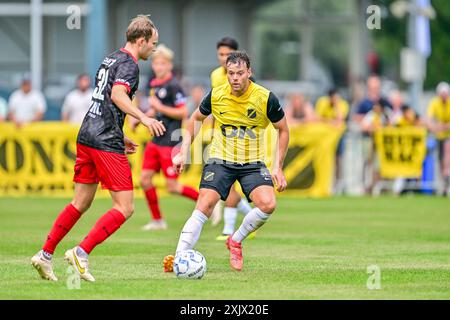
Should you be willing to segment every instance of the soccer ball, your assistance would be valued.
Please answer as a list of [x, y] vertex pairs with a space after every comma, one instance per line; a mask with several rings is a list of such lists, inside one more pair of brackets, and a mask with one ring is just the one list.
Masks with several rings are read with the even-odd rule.
[[188, 279], [201, 279], [206, 272], [206, 260], [204, 256], [200, 252], [193, 250], [185, 250], [177, 253], [173, 263], [173, 269], [175, 274], [177, 278]]

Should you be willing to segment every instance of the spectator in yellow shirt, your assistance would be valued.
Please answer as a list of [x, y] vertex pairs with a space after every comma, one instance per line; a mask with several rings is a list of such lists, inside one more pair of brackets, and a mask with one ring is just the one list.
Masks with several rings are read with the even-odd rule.
[[397, 120], [394, 124], [398, 127], [412, 127], [421, 126], [420, 116], [409, 106], [404, 104], [401, 108], [402, 114]]
[[289, 126], [293, 126], [313, 122], [317, 120], [317, 115], [316, 115], [313, 107], [310, 102], [306, 99], [304, 95], [300, 93], [291, 93], [288, 97], [288, 103], [286, 107], [285, 112], [287, 120]]
[[349, 107], [348, 102], [342, 99], [336, 89], [331, 89], [328, 93], [328, 95], [319, 98], [316, 103], [316, 112], [320, 120], [324, 122], [332, 124], [338, 126], [345, 125], [345, 121], [348, 115], [349, 111]]
[[445, 82], [440, 82], [437, 87], [437, 96], [432, 99], [428, 107], [426, 123], [428, 128], [435, 136], [438, 141], [439, 158], [440, 162], [441, 174], [444, 180], [444, 194], [448, 194], [450, 183], [450, 96], [450, 88], [449, 84]]
[[[347, 118], [349, 111], [349, 107], [348, 102], [342, 99], [336, 89], [330, 89], [327, 96], [320, 97], [316, 103], [316, 113], [320, 121], [331, 124], [337, 127], [345, 126], [345, 122]], [[335, 174], [336, 186], [335, 190], [340, 193], [341, 187], [341, 168], [342, 158], [344, 151], [344, 136], [342, 136], [338, 144], [336, 151]]]

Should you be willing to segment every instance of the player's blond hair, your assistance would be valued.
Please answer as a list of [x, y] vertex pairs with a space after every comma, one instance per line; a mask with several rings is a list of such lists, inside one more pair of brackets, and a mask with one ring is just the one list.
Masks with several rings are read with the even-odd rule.
[[154, 24], [150, 18], [149, 19], [150, 15], [139, 14], [134, 18], [131, 21], [127, 29], [126, 34], [127, 42], [135, 43], [137, 39], [142, 38], [143, 36], [147, 42], [151, 38], [154, 32], [156, 32], [156, 28]]
[[174, 52], [166, 46], [163, 44], [159, 44], [161, 45], [158, 45], [155, 51], [152, 56], [153, 59], [160, 57], [164, 58], [170, 61], [173, 61], [174, 56]]

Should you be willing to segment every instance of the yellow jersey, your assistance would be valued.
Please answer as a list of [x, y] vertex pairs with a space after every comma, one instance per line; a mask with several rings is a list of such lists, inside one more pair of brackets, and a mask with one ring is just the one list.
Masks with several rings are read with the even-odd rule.
[[341, 115], [342, 119], [346, 119], [349, 112], [349, 106], [347, 102], [340, 98], [336, 106], [337, 107], [332, 107], [330, 99], [327, 95], [318, 99], [316, 103], [316, 112], [318, 116], [325, 120], [336, 120], [338, 117], [338, 113]]
[[[434, 97], [431, 101], [428, 107], [427, 113], [428, 117], [439, 123], [448, 124], [450, 123], [450, 99], [447, 99], [445, 103], [443, 101], [440, 97]], [[448, 131], [443, 131], [436, 134], [436, 138], [439, 140], [450, 138], [450, 130], [446, 130]]]
[[265, 150], [264, 141], [264, 134], [265, 130], [270, 123], [275, 123], [281, 120], [284, 116], [284, 112], [278, 100], [275, 95], [265, 88], [250, 81], [250, 85], [244, 94], [238, 97], [231, 94], [231, 87], [228, 83], [212, 89], [204, 99], [200, 105], [199, 109], [202, 114], [206, 116], [212, 114], [214, 118], [214, 126], [213, 135], [209, 150], [209, 157], [223, 160], [227, 162], [238, 163], [248, 163], [260, 161], [264, 161], [264, 154]]
[[402, 116], [398, 119], [398, 120], [396, 124], [397, 127], [412, 127], [416, 126], [416, 122], [414, 118], [414, 120], [407, 119], [406, 117]]
[[226, 70], [224, 67], [220, 66], [211, 72], [210, 79], [211, 77], [211, 88], [214, 88], [222, 85], [228, 83], [227, 75]]

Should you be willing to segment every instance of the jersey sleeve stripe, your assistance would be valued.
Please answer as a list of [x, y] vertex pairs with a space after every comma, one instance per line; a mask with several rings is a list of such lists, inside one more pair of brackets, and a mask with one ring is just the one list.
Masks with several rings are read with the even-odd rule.
[[186, 106], [185, 102], [181, 102], [177, 104], [176, 103], [175, 108], [181, 108]]
[[129, 85], [127, 83], [119, 82], [115, 82], [113, 85], [113, 86], [118, 85], [122, 85], [126, 87], [127, 88], [127, 92], [130, 93], [131, 89]]

